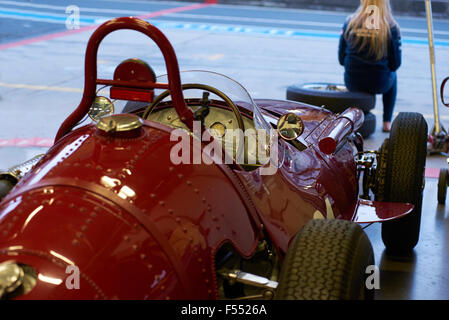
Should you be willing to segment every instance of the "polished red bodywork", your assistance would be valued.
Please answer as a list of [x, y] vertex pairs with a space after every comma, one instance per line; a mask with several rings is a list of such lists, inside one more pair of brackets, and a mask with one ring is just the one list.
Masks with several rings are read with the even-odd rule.
[[[255, 100], [262, 111], [280, 115], [293, 111], [300, 116], [305, 125], [303, 137], [309, 148], [300, 151], [286, 141], [280, 141], [279, 150], [283, 158], [276, 173], [272, 175], [260, 175], [260, 169], [248, 172], [236, 165], [214, 164], [172, 165], [169, 152], [176, 142], [170, 140], [171, 127], [144, 120], [142, 128], [133, 138], [105, 136], [92, 124], [70, 131], [87, 112], [95, 94], [95, 86], [109, 81], [96, 79], [96, 53], [100, 41], [107, 33], [122, 28], [134, 29], [145, 33], [158, 43], [165, 55], [169, 77], [169, 84], [119, 82], [114, 80], [110, 84], [119, 87], [147, 88], [166, 87], [173, 91], [174, 106], [186, 124], [191, 120], [191, 112], [185, 105], [180, 87], [179, 72], [174, 51], [160, 31], [146, 22], [129, 18], [121, 18], [106, 23], [93, 34], [86, 53], [86, 87], [82, 102], [72, 115], [61, 126], [55, 144], [32, 170], [17, 185], [0, 204], [0, 262], [13, 260], [32, 266], [39, 275], [34, 290], [18, 299], [217, 299], [218, 295], [214, 258], [217, 250], [223, 243], [230, 243], [243, 258], [251, 258], [261, 238], [268, 238], [282, 259], [292, 239], [308, 221], [315, 218], [344, 219], [361, 223], [389, 220], [407, 214], [414, 206], [407, 204], [382, 203], [360, 200], [353, 146], [346, 138], [360, 123], [360, 119], [349, 116], [342, 119], [326, 110], [293, 102], [274, 100]], [[68, 289], [65, 283], [68, 276], [67, 267], [73, 265], [80, 269], [80, 289]], [[319, 143], [324, 138], [334, 139], [336, 151], [320, 150]]]

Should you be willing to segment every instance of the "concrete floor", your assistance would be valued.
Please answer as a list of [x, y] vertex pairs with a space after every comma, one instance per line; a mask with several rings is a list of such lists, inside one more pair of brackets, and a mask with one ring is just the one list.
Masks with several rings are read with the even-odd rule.
[[[338, 25], [344, 21], [344, 14], [324, 13], [312, 13], [290, 10], [213, 6], [183, 14], [174, 14], [160, 17], [159, 23], [165, 23], [170, 20], [187, 22], [201, 20], [205, 26], [216, 26], [218, 31], [171, 27], [167, 23], [162, 29], [173, 44], [182, 70], [201, 69], [224, 73], [238, 80], [247, 88], [254, 98], [284, 98], [286, 87], [292, 83], [314, 81], [341, 82], [343, 69], [338, 65], [336, 56], [337, 38], [320, 36], [290, 37], [256, 33], [244, 34], [233, 29], [226, 30], [221, 27], [231, 21], [234, 27], [246, 22], [237, 17], [251, 17], [254, 29], [260, 24], [269, 29], [276, 19], [282, 19], [282, 24], [275, 28], [300, 28], [296, 23], [309, 19], [312, 24], [326, 16], [326, 21]], [[83, 78], [83, 57], [86, 44], [91, 31], [0, 50], [0, 142], [34, 137], [53, 138], [60, 123], [78, 104], [82, 94]], [[420, 241], [411, 257], [399, 259], [387, 256], [380, 236], [380, 225], [371, 225], [365, 229], [373, 245], [376, 261], [381, 271], [381, 288], [376, 294], [377, 299], [449, 299], [449, 208], [437, 205], [437, 178], [426, 178]], [[414, 111], [424, 113], [430, 129], [433, 125], [431, 94], [427, 46], [417, 43], [417, 37], [426, 33], [410, 34], [409, 42], [405, 42], [403, 50], [403, 65], [398, 73], [399, 91], [396, 111]], [[161, 57], [147, 39], [132, 33], [118, 33], [107, 38], [98, 53], [101, 77], [111, 77], [116, 65], [123, 60], [137, 55], [150, 63], [159, 75], [165, 70]], [[19, 20], [0, 18], [1, 31], [7, 31], [14, 38], [16, 30], [20, 30], [18, 38], [24, 38], [28, 33], [18, 27], [22, 26], [34, 31], [30, 35], [35, 36], [51, 31], [58, 31], [55, 24], [25, 20]], [[19, 147], [0, 147], [0, 168], [5, 168], [29, 159], [39, 153], [45, 152], [46, 148], [30, 147]], [[175, 7], [180, 3], [167, 5], [149, 2], [129, 2], [132, 7], [119, 2], [107, 3], [111, 11], [115, 4], [123, 9], [145, 12]], [[388, 135], [378, 131], [365, 142], [366, 149], [377, 149]], [[447, 167], [446, 158], [438, 155], [427, 158], [427, 168]], [[401, 19], [401, 24], [407, 26], [412, 30], [425, 27], [423, 19]], [[449, 61], [449, 46], [437, 46], [437, 61]], [[449, 64], [439, 63], [438, 68], [438, 81], [449, 74]], [[106, 2], [87, 1], [78, 1], [80, 6], [101, 7]], [[375, 111], [379, 129], [381, 126], [381, 99], [377, 98], [378, 105]], [[447, 22], [437, 21], [436, 25], [442, 28], [441, 38], [446, 35], [449, 26]], [[441, 109], [443, 124], [449, 121], [449, 110]], [[61, 5], [59, 1], [48, 0], [42, 2]], [[338, 35], [338, 26], [330, 31]], [[193, 12], [203, 17], [192, 17]]]
[[427, 178], [424, 194], [420, 240], [413, 253], [410, 257], [402, 258], [389, 257], [386, 253], [380, 236], [381, 230], [381, 224], [374, 224], [365, 229], [372, 243], [375, 254], [375, 260], [380, 269], [380, 277], [381, 289], [376, 292], [376, 299], [423, 300], [432, 300], [449, 299], [449, 200], [447, 207], [437, 204], [437, 179]]

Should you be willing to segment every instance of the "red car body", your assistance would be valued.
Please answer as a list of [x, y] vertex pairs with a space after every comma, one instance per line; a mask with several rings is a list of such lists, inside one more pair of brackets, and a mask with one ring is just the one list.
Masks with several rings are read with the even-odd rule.
[[[358, 109], [351, 109], [342, 117], [321, 108], [280, 100], [255, 100], [264, 113], [280, 116], [293, 112], [300, 115], [304, 124], [303, 138], [309, 147], [301, 151], [282, 139], [279, 143], [280, 152], [286, 156], [274, 175], [261, 175], [259, 170], [245, 171], [238, 165], [218, 164], [172, 165], [169, 152], [176, 142], [170, 140], [171, 127], [152, 121], [142, 120], [142, 126], [130, 136], [104, 135], [94, 123], [70, 131], [87, 113], [93, 101], [97, 84], [107, 84], [122, 88], [131, 99], [141, 88], [167, 88], [171, 91], [174, 108], [187, 125], [193, 116], [184, 101], [176, 57], [170, 44], [160, 31], [148, 23], [133, 18], [119, 18], [105, 23], [92, 35], [86, 54], [86, 79], [84, 96], [80, 105], [60, 128], [54, 145], [0, 203], [0, 263], [12, 260], [30, 266], [35, 270], [36, 282], [31, 290], [16, 299], [218, 299], [219, 293], [215, 264], [216, 252], [225, 244], [230, 244], [243, 259], [252, 257], [261, 239], [269, 239], [281, 260], [293, 238], [309, 220], [318, 218], [341, 219], [362, 223], [385, 221], [403, 216], [412, 210], [412, 204], [383, 203], [359, 199], [359, 185], [353, 144], [348, 138], [364, 118]], [[162, 50], [166, 62], [169, 80], [168, 84], [148, 82], [135, 83], [96, 79], [96, 55], [99, 43], [109, 32], [124, 28], [140, 31], [152, 38]], [[79, 269], [79, 288], [70, 287], [71, 265]], [[325, 144], [325, 137], [336, 146]]]

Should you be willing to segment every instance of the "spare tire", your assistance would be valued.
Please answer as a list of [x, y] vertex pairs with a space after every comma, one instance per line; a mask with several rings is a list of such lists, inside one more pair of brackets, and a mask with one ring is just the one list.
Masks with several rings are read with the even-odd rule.
[[349, 92], [344, 84], [325, 83], [305, 83], [300, 85], [295, 84], [288, 87], [286, 96], [287, 100], [291, 100], [305, 103], [317, 106], [325, 106], [325, 108], [335, 113], [341, 113], [350, 107], [355, 107], [361, 109], [366, 114], [375, 107], [376, 97], [375, 95], [359, 92]]

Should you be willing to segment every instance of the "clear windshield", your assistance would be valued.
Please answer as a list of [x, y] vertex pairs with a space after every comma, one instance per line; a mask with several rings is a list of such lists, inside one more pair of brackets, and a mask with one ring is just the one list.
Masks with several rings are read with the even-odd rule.
[[[271, 127], [264, 118], [261, 111], [254, 102], [247, 90], [238, 82], [222, 74], [208, 71], [194, 70], [189, 71], [181, 71], [181, 84], [204, 84], [215, 88], [227, 95], [236, 105], [243, 107], [251, 111], [253, 115], [253, 119], [255, 128], [266, 130], [269, 134]], [[187, 90], [183, 92], [185, 98], [195, 98], [199, 97], [193, 92]], [[157, 78], [157, 82], [168, 83], [167, 75], [163, 75], [158, 77]], [[163, 92], [163, 90], [156, 90], [155, 94], [156, 96]]]
[[[252, 170], [258, 167], [270, 163], [268, 167], [269, 171], [283, 161], [283, 152], [278, 152], [278, 141], [276, 132], [267, 121], [259, 108], [255, 103], [246, 89], [238, 82], [222, 74], [206, 71], [193, 70], [180, 72], [182, 85], [191, 85], [183, 90], [184, 99], [195, 103], [204, 96], [205, 90], [200, 85], [212, 87], [210, 101], [230, 100], [237, 108], [244, 108], [252, 114], [252, 119], [247, 117], [249, 113], [245, 111], [246, 117], [240, 116], [241, 125], [235, 126], [235, 121], [229, 117], [234, 112], [228, 111], [223, 113], [219, 108], [208, 109], [208, 114], [204, 119], [204, 126], [209, 129], [215, 139], [221, 140], [227, 153], [233, 156], [236, 162], [246, 166], [245, 170]], [[162, 111], [163, 109], [153, 115], [149, 114], [147, 119], [163, 123], [176, 128], [185, 128], [184, 124], [173, 114], [174, 110]], [[234, 129], [243, 129], [244, 141], [243, 145], [235, 141]], [[157, 77], [157, 83], [168, 83], [167, 75]], [[155, 97], [159, 96], [166, 90], [155, 90]], [[171, 101], [170, 97], [161, 96], [162, 101]], [[196, 106], [188, 106], [195, 107], [196, 112], [201, 109]]]

